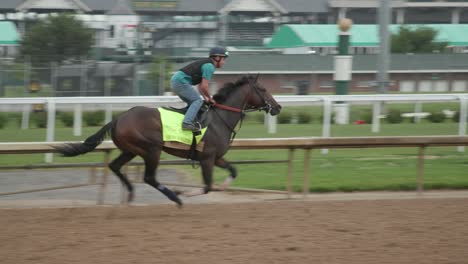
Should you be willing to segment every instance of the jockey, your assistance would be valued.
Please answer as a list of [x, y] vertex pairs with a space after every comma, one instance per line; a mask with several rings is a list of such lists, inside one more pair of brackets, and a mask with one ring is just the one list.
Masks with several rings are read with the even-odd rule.
[[[190, 130], [195, 132], [201, 129], [200, 124], [194, 122], [196, 116], [204, 101], [208, 103], [215, 103], [208, 91], [208, 84], [216, 68], [221, 68], [225, 62], [225, 60], [229, 55], [225, 48], [221, 47], [215, 47], [211, 49], [210, 48], [209, 57], [195, 61], [182, 68], [173, 75], [171, 79], [171, 88], [182, 100], [188, 104], [188, 109], [185, 115], [182, 125], [182, 130]], [[198, 92], [191, 86], [197, 85]]]

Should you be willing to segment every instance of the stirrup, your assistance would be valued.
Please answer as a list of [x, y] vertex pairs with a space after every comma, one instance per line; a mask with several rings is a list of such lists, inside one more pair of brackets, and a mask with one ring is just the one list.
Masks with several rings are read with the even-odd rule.
[[182, 123], [182, 129], [185, 130], [190, 130], [195, 133], [195, 132], [199, 132], [201, 131], [201, 127], [200, 123], [196, 122], [192, 123]]

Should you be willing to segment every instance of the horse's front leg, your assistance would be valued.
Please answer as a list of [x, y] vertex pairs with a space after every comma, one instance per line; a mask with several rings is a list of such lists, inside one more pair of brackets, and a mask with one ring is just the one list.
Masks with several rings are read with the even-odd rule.
[[221, 186], [217, 187], [213, 187], [213, 190], [222, 191], [226, 190], [237, 176], [237, 172], [236, 168], [223, 158], [220, 158], [215, 161], [215, 165], [218, 167], [228, 170], [230, 173], [230, 175], [226, 178]]
[[[205, 186], [204, 188], [195, 190], [183, 194], [188, 197], [193, 196], [205, 194], [211, 191], [222, 191], [226, 190], [237, 176], [237, 171], [235, 167], [234, 167], [228, 162], [224, 158], [220, 158], [213, 161], [212, 159], [204, 160], [200, 161], [200, 164], [202, 171], [203, 178]], [[217, 186], [213, 185], [213, 169], [214, 165], [221, 168], [228, 170], [230, 174], [224, 181], [221, 186]]]
[[185, 196], [195, 196], [205, 194], [213, 190], [213, 185], [212, 187], [213, 179], [213, 169], [215, 162], [214, 158], [210, 158], [206, 159], [200, 160], [200, 164], [201, 168], [205, 187], [200, 189], [195, 190], [185, 193], [182, 194]]

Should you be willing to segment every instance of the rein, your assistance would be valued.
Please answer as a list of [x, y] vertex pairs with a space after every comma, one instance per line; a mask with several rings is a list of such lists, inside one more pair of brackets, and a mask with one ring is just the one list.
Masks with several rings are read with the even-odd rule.
[[[224, 110], [231, 111], [236, 113], [240, 113], [240, 123], [239, 130], [242, 125], [243, 120], [245, 116], [244, 112], [242, 109], [236, 108], [221, 104], [216, 103], [212, 105], [214, 106], [212, 107], [218, 108]], [[232, 143], [235, 138], [237, 134], [237, 130], [236, 132], [235, 127], [233, 128], [231, 128], [228, 124], [219, 114], [215, 109], [213, 109], [216, 114], [217, 114], [221, 121], [223, 121], [224, 125], [230, 130], [231, 134], [231, 138], [230, 142]]]
[[221, 109], [230, 111], [240, 113], [242, 112], [242, 110], [238, 108], [231, 107], [226, 105], [215, 103], [214, 102], [213, 106]]

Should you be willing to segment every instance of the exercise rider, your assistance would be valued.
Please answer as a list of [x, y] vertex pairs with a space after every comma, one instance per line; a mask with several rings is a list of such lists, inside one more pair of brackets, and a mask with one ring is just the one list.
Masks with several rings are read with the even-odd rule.
[[[181, 69], [174, 74], [171, 79], [171, 88], [182, 100], [188, 104], [188, 109], [185, 115], [182, 125], [182, 129], [194, 131], [194, 132], [198, 131], [202, 128], [199, 123], [195, 122], [195, 118], [204, 101], [208, 103], [215, 103], [208, 91], [208, 84], [216, 68], [221, 68], [225, 62], [225, 60], [228, 56], [228, 53], [224, 47], [215, 47], [210, 50], [208, 58], [201, 59], [191, 63]], [[192, 88], [193, 85], [197, 85], [198, 91]]]

